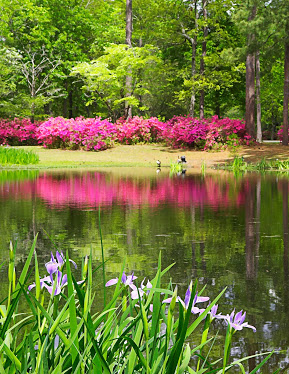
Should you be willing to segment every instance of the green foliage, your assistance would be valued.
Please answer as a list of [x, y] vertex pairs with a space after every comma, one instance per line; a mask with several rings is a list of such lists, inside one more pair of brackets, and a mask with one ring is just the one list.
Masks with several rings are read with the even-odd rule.
[[[57, 257], [58, 271], [67, 272], [67, 293], [62, 289], [60, 293], [54, 294], [58, 286], [55, 281], [49, 298], [39, 277], [41, 270], [38, 265], [37, 255], [35, 251], [37, 236], [29, 253], [23, 269], [17, 282], [15, 276], [15, 247], [10, 246], [8, 301], [0, 306], [1, 314], [0, 327], [1, 354], [0, 361], [1, 372], [11, 374], [21, 372], [52, 373], [72, 372], [77, 373], [158, 373], [198, 373], [226, 372], [236, 365], [244, 368], [245, 357], [229, 363], [229, 353], [233, 332], [230, 328], [225, 342], [225, 357], [223, 365], [219, 360], [211, 364], [208, 357], [215, 340], [206, 336], [211, 323], [206, 323], [201, 343], [191, 344], [186, 342], [201, 325], [206, 317], [225, 291], [224, 289], [192, 323], [191, 310], [197, 290], [197, 283], [189, 285], [190, 297], [187, 307], [177, 300], [177, 289], [162, 288], [162, 278], [171, 267], [162, 270], [160, 256], [156, 276], [152, 281], [151, 288], [142, 288], [147, 292], [141, 295], [139, 290], [139, 299], [131, 300], [129, 287], [121, 284], [121, 277], [118, 279], [114, 293], [101, 312], [94, 313], [93, 302], [95, 297], [92, 293], [93, 275], [91, 256], [84, 261], [82, 267], [82, 283], [76, 282], [71, 269], [68, 253], [61, 258]], [[27, 291], [28, 270], [31, 266], [34, 253], [35, 259], [35, 291]], [[165, 304], [161, 303], [161, 292], [166, 298], [169, 294], [172, 298], [167, 310]], [[256, 373], [273, 353], [269, 353], [250, 374]], [[199, 357], [196, 372], [192, 368], [191, 357]], [[25, 301], [26, 314], [19, 314], [19, 307]], [[207, 358], [201, 353], [208, 349]], [[101, 293], [101, 287], [98, 286], [97, 294]], [[179, 312], [175, 311], [179, 304]]]
[[26, 151], [18, 148], [18, 149], [14, 148], [1, 146], [0, 149], [0, 165], [20, 165], [37, 164], [39, 161], [39, 157], [35, 152], [31, 151]]
[[254, 171], [273, 171], [288, 172], [289, 170], [289, 160], [275, 160], [267, 161], [264, 157], [260, 162], [256, 163], [247, 163], [244, 159], [244, 157], [235, 156], [233, 162], [228, 164], [223, 167], [224, 169], [231, 170], [235, 172]]
[[[85, 85], [82, 87], [92, 95], [87, 105], [93, 104], [96, 101], [101, 108], [106, 106], [109, 111], [109, 115], [115, 118], [121, 116], [125, 101], [129, 103], [131, 107], [141, 107], [142, 110], [146, 109], [144, 105], [140, 100], [140, 97], [150, 94], [146, 79], [161, 61], [159, 57], [155, 54], [155, 50], [152, 46], [148, 45], [141, 48], [138, 47], [130, 48], [123, 44], [112, 44], [105, 48], [104, 54], [96, 60], [89, 63], [81, 63], [75, 66], [72, 71], [73, 76], [78, 75], [84, 79]], [[133, 93], [128, 97], [124, 88], [128, 70], [133, 80]], [[95, 113], [99, 115], [103, 113]]]
[[176, 174], [181, 173], [184, 169], [183, 163], [173, 162], [171, 162], [170, 165], [170, 174]]
[[[195, 96], [195, 116], [199, 113], [200, 90], [205, 90], [205, 116], [217, 115], [243, 119], [245, 111], [245, 57], [248, 50], [253, 52], [260, 49], [261, 71], [261, 92], [263, 129], [275, 131], [282, 122], [283, 83], [283, 58], [284, 26], [288, 12], [288, 3], [284, 0], [265, 2], [261, 0], [255, 2], [258, 10], [253, 22], [247, 22], [253, 2], [219, 0], [207, 2], [208, 19], [204, 19], [201, 1], [133, 0], [133, 30], [131, 51], [125, 44], [125, 1], [96, 0], [82, 1], [30, 0], [16, 1], [1, 0], [0, 49], [0, 113], [2, 117], [28, 116], [42, 119], [51, 116], [75, 117], [82, 115], [89, 117], [96, 115], [115, 117], [123, 116], [125, 101], [134, 108], [134, 115], [170, 117], [188, 113], [193, 92]], [[41, 92], [31, 88], [33, 78], [24, 74], [25, 66], [41, 63], [41, 52], [33, 63], [30, 56], [44, 50], [51, 61], [60, 61], [52, 73], [50, 64], [42, 65], [35, 83], [38, 89], [45, 79]], [[205, 25], [209, 28], [206, 40], [205, 72], [200, 74], [200, 64], [203, 54], [204, 30]], [[132, 74], [133, 82], [133, 94], [125, 92], [125, 77]], [[255, 33], [254, 41], [247, 46], [247, 32]], [[190, 39], [195, 40], [195, 57]]]

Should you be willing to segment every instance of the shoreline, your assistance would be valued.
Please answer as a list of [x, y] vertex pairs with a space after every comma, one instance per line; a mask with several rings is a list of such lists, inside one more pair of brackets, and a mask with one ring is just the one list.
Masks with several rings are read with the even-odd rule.
[[134, 168], [140, 167], [145, 168], [157, 168], [156, 161], [160, 159], [162, 168], [169, 168], [171, 163], [177, 161], [178, 156], [185, 156], [187, 161], [186, 168], [189, 169], [201, 170], [203, 164], [209, 169], [229, 162], [233, 160], [235, 156], [243, 156], [246, 162], [253, 163], [260, 162], [264, 157], [268, 160], [283, 160], [289, 158], [289, 147], [274, 143], [264, 143], [259, 145], [239, 147], [237, 151], [233, 153], [227, 150], [223, 151], [202, 151], [179, 149], [171, 149], [159, 144], [119, 145], [101, 152], [92, 152], [76, 150], [46, 149], [40, 146], [20, 146], [14, 147], [28, 150], [32, 150], [39, 155], [40, 163], [33, 165], [10, 165], [0, 166], [0, 170], [20, 170], [27, 169], [31, 170], [54, 169], [69, 169], [125, 168], [125, 167]]

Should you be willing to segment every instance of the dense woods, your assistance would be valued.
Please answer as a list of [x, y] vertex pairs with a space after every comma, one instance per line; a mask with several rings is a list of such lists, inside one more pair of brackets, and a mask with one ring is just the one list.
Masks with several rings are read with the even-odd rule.
[[[80, 116], [109, 118], [114, 121], [118, 118], [139, 115], [146, 117], [156, 116], [161, 120], [168, 119], [176, 115], [189, 115], [204, 118], [215, 116], [246, 119], [247, 133], [260, 139], [262, 134], [271, 139], [282, 124], [288, 129], [289, 65], [289, 46], [288, 41], [289, 9], [288, 0], [235, 0], [77, 0], [73, 1], [37, 0], [0, 0], [0, 114], [1, 118], [28, 117], [33, 121], [45, 119], [50, 116], [62, 116], [68, 118]], [[288, 144], [287, 130], [282, 144]]]

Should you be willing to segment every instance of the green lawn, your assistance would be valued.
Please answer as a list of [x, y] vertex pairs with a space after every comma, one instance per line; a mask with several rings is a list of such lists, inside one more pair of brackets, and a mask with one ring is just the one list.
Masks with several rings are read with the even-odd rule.
[[[233, 160], [234, 156], [229, 151], [211, 152], [188, 150], [173, 149], [157, 144], [145, 145], [118, 145], [110, 149], [99, 152], [76, 151], [55, 149], [46, 149], [40, 146], [28, 146], [16, 147], [28, 150], [32, 150], [39, 155], [40, 162], [35, 165], [28, 165], [22, 166], [14, 165], [5, 168], [45, 169], [56, 168], [73, 168], [132, 167], [139, 167], [156, 168], [156, 161], [160, 159], [162, 167], [169, 167], [171, 162], [176, 162], [179, 155], [185, 155], [188, 162], [186, 167], [198, 172], [204, 162], [208, 168]], [[246, 147], [241, 147], [238, 152], [238, 156], [243, 156], [247, 162], [258, 162], [264, 158], [269, 159], [289, 159], [289, 148], [278, 144], [263, 144], [258, 146]]]

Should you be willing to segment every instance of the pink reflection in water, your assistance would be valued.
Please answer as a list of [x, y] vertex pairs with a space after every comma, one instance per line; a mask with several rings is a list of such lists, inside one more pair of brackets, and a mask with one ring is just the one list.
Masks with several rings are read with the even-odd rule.
[[52, 208], [63, 208], [69, 206], [80, 208], [98, 208], [98, 206], [110, 206], [114, 204], [138, 206], [147, 205], [155, 207], [161, 204], [168, 203], [180, 206], [191, 206], [208, 205], [213, 208], [243, 205], [248, 183], [243, 183], [238, 189], [233, 179], [220, 179], [210, 175], [203, 179], [198, 177], [174, 178], [141, 179], [125, 178], [116, 178], [108, 174], [96, 172], [91, 172], [83, 174], [74, 174], [62, 176], [58, 176], [51, 174], [42, 174], [38, 179], [31, 181], [5, 183], [0, 186], [0, 198], [30, 199], [34, 196], [39, 197]]

